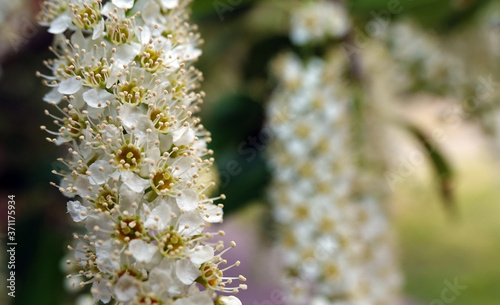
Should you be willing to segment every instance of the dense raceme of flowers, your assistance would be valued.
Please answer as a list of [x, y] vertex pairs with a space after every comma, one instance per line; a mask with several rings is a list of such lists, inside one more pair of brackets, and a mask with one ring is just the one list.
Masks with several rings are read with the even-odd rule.
[[399, 89], [401, 91], [412, 91], [429, 89], [438, 93], [455, 97], [462, 98], [466, 96], [468, 85], [468, 77], [462, 61], [444, 48], [439, 40], [436, 36], [426, 32], [422, 29], [410, 21], [397, 22], [389, 28], [389, 34], [387, 38], [392, 58], [399, 66], [399, 74], [407, 80], [406, 86]]
[[338, 81], [346, 64], [341, 52], [334, 52], [324, 61], [316, 57], [304, 65], [295, 55], [284, 55], [275, 62], [274, 71], [278, 78], [279, 85], [271, 99], [269, 107], [270, 127], [274, 131], [275, 138], [269, 150], [269, 156], [275, 173], [270, 193], [270, 199], [275, 204], [274, 214], [281, 230], [280, 244], [284, 257], [285, 268], [287, 273], [285, 284], [289, 289], [290, 304], [336, 304], [335, 300], [345, 302], [340, 304], [394, 304], [400, 282], [389, 224], [384, 206], [386, 197], [380, 176], [360, 172], [356, 165], [350, 111], [353, 101], [348, 89], [340, 85]]
[[[374, 105], [361, 105], [360, 99], [369, 99], [380, 95], [368, 85], [362, 90], [346, 78], [350, 71], [350, 63], [339, 48], [333, 47], [322, 58], [314, 57], [304, 60], [292, 54], [281, 55], [273, 62], [272, 71], [277, 80], [277, 86], [270, 100], [268, 108], [268, 127], [273, 131], [274, 139], [269, 148], [268, 154], [274, 174], [269, 196], [274, 208], [274, 216], [279, 228], [278, 244], [283, 255], [285, 272], [283, 284], [287, 292], [287, 304], [353, 304], [396, 304], [399, 296], [400, 278], [387, 208], [387, 188], [383, 179], [383, 151], [375, 148], [374, 142], [382, 141], [377, 132], [378, 108]], [[360, 108], [370, 113], [370, 122], [361, 121]]]
[[202, 54], [198, 48], [201, 43], [196, 27], [188, 24], [187, 0], [115, 0], [104, 3], [99, 0], [51, 0], [44, 3], [39, 19], [56, 36], [52, 50], [56, 57], [44, 63], [51, 72], [47, 75], [39, 74], [52, 89], [43, 99], [57, 108], [57, 114], [45, 113], [53, 118], [58, 130], [53, 132], [42, 126], [51, 136], [48, 141], [67, 147], [69, 157], [58, 159], [66, 168], [55, 173], [62, 177], [58, 188], [69, 198], [67, 209], [73, 220], [86, 228], [86, 234], [74, 234], [75, 246], [69, 246], [75, 257], [67, 262], [78, 269], [67, 278], [78, 278], [81, 286], [90, 285], [94, 301], [109, 302], [113, 299], [121, 304], [173, 304], [177, 305], [242, 304], [235, 296], [222, 296], [217, 293], [235, 293], [247, 286], [233, 281], [246, 281], [243, 276], [233, 278], [224, 276], [224, 271], [241, 263], [229, 264], [223, 257], [224, 253], [235, 246], [234, 242], [227, 246], [213, 238], [225, 232], [209, 232], [210, 224], [222, 222], [222, 205], [214, 202], [225, 197], [212, 197], [210, 189], [214, 184], [210, 168], [214, 161], [207, 146], [210, 136], [195, 115], [205, 94], [197, 90], [203, 75], [191, 65]]

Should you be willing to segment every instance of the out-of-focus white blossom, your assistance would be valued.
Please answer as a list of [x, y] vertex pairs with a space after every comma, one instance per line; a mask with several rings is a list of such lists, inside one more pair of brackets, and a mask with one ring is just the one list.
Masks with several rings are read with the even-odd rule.
[[407, 21], [405, 22], [398, 22], [390, 27], [388, 38], [392, 59], [399, 65], [400, 73], [405, 75], [410, 81], [407, 88], [401, 88], [400, 91], [408, 90], [411, 91], [427, 89], [450, 96], [461, 98], [465, 98], [468, 79], [465, 68], [461, 60], [446, 50], [438, 39], [430, 33], [426, 32], [413, 23]]
[[370, 175], [358, 167], [356, 146], [353, 130], [354, 126], [353, 111], [354, 97], [352, 88], [343, 86], [338, 78], [346, 72], [347, 62], [340, 51], [335, 51], [324, 59], [314, 58], [304, 65], [296, 55], [283, 55], [274, 62], [274, 71], [278, 78], [278, 86], [271, 99], [268, 110], [269, 126], [273, 131], [275, 138], [268, 152], [274, 172], [274, 176], [270, 192], [270, 198], [274, 205], [274, 215], [281, 228], [280, 246], [284, 256], [284, 266], [287, 273], [285, 284], [289, 290], [289, 304], [311, 304], [313, 297], [315, 304], [335, 304], [334, 300], [343, 301], [347, 304], [390, 304], [398, 296], [399, 276], [392, 241], [391, 230], [385, 209], [383, 180], [377, 183], [372, 179], [365, 179]]
[[211, 223], [222, 223], [222, 204], [214, 203], [225, 196], [212, 197], [209, 190], [215, 183], [211, 181], [212, 151], [206, 148], [211, 137], [195, 115], [205, 95], [198, 88], [203, 75], [192, 66], [200, 55], [201, 40], [195, 26], [188, 24], [188, 0], [114, 0], [103, 3], [99, 0], [47, 0], [38, 19], [56, 35], [52, 50], [57, 57], [44, 62], [51, 74], [40, 75], [52, 90], [44, 97], [44, 101], [56, 107], [58, 114], [45, 113], [53, 117], [58, 127], [57, 131], [46, 130], [51, 134], [49, 141], [67, 147], [70, 156], [58, 160], [67, 168], [55, 173], [62, 177], [58, 188], [70, 199], [66, 209], [74, 221], [83, 225], [88, 233], [75, 235], [74, 258], [67, 263], [78, 268], [68, 278], [77, 279], [80, 286], [90, 285], [94, 301], [109, 302], [114, 299], [122, 304], [184, 304], [205, 305], [223, 302], [237, 304], [236, 297], [218, 298], [217, 293], [235, 293], [247, 286], [234, 282], [246, 280], [242, 276], [235, 278], [224, 276], [224, 271], [241, 263], [228, 266], [222, 255], [236, 245], [227, 246], [212, 239], [223, 232], [210, 233], [207, 229]]
[[[268, 105], [268, 127], [272, 130], [274, 138], [267, 152], [274, 177], [269, 190], [269, 197], [274, 207], [273, 213], [279, 229], [278, 245], [283, 255], [284, 280], [282, 284], [285, 288], [288, 304], [304, 304], [327, 305], [396, 304], [399, 298], [400, 276], [387, 206], [388, 202], [387, 187], [383, 178], [384, 170], [384, 151], [380, 147], [383, 140], [379, 132], [380, 114], [376, 99], [384, 97], [376, 81], [360, 86], [346, 77], [351, 71], [351, 63], [339, 47], [331, 47], [322, 58], [312, 57], [305, 60], [293, 54], [284, 54], [273, 60], [272, 69], [277, 85]], [[365, 77], [370, 77], [377, 68], [370, 57], [366, 64], [359, 53], [362, 69], [368, 68]], [[317, 2], [319, 9], [324, 4]]]
[[[4, 0], [0, 0], [0, 63], [6, 55], [12, 52], [16, 52], [20, 50], [22, 46], [27, 44], [28, 40], [35, 34], [36, 30], [34, 22], [32, 20], [31, 2], [27, 0], [18, 0], [14, 1]], [[2, 68], [0, 65], [0, 78], [2, 74]]]
[[306, 2], [298, 4], [295, 3], [291, 4], [300, 6], [293, 9], [291, 21], [291, 38], [294, 43], [298, 45], [313, 43], [323, 42], [331, 38], [338, 38], [347, 34], [350, 29], [350, 19], [343, 5], [339, 3], [331, 1], [321, 1], [317, 2]]

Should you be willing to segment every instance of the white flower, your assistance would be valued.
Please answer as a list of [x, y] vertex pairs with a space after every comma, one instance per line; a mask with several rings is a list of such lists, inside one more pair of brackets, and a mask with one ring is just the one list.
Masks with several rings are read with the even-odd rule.
[[313, 43], [322, 42], [329, 38], [334, 38], [346, 35], [350, 28], [350, 20], [344, 6], [336, 2], [326, 1], [320, 1], [315, 3], [305, 3], [301, 6], [293, 11], [291, 21], [291, 39], [295, 44], [302, 45], [309, 43]]
[[[268, 127], [273, 133], [273, 140], [268, 149], [269, 163], [274, 172], [269, 194], [275, 220], [280, 227], [278, 245], [283, 257], [285, 302], [291, 304], [393, 304], [398, 297], [399, 279], [388, 221], [384, 210], [385, 192], [379, 178], [383, 174], [372, 168], [371, 160], [364, 160], [367, 164], [362, 167], [357, 159], [366, 154], [382, 159], [371, 139], [375, 133], [366, 127], [378, 129], [354, 116], [353, 106], [360, 94], [359, 90], [343, 81], [351, 66], [339, 47], [331, 46], [322, 58], [313, 57], [305, 61], [292, 54], [280, 55], [272, 65], [277, 84], [268, 106]], [[344, 8], [338, 3], [320, 1], [307, 3], [292, 13], [292, 41], [298, 44], [328, 43], [330, 39], [345, 35], [350, 30], [349, 21]], [[378, 108], [370, 103], [370, 122], [378, 118]]]
[[71, 216], [75, 222], [80, 222], [87, 218], [87, 209], [79, 202], [81, 201], [69, 201], [67, 204], [67, 208], [68, 212]]

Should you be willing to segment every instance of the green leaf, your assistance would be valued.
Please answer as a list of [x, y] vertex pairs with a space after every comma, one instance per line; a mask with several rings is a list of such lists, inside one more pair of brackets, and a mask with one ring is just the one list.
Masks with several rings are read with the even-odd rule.
[[436, 143], [425, 132], [415, 125], [409, 123], [405, 123], [407, 129], [416, 139], [421, 145], [425, 151], [433, 168], [439, 182], [440, 195], [441, 195], [445, 208], [454, 213], [456, 210], [456, 205], [453, 192], [454, 178], [454, 174], [451, 166], [447, 159], [441, 151]]

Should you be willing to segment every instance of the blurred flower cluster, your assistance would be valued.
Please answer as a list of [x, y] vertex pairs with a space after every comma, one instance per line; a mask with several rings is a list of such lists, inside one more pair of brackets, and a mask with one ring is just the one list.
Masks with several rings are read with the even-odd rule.
[[401, 21], [391, 26], [387, 38], [392, 57], [398, 64], [400, 76], [405, 76], [408, 83], [404, 86], [399, 87], [400, 92], [414, 92], [424, 90], [432, 91], [441, 94], [454, 96], [458, 98], [464, 98], [467, 92], [467, 88], [469, 81], [464, 65], [460, 58], [452, 54], [443, 47], [437, 36], [431, 34], [409, 21]]
[[399, 278], [389, 223], [384, 207], [384, 196], [377, 195], [376, 177], [366, 180], [365, 173], [356, 164], [349, 106], [353, 99], [348, 88], [337, 87], [335, 81], [346, 67], [344, 58], [336, 52], [323, 61], [317, 57], [304, 66], [295, 55], [284, 55], [275, 62], [275, 71], [279, 78], [279, 86], [271, 100], [269, 110], [271, 118], [270, 124], [276, 138], [268, 151], [275, 174], [270, 191], [270, 199], [274, 203], [276, 220], [281, 226], [280, 246], [283, 252], [287, 278], [284, 284], [291, 290], [288, 301], [292, 304], [330, 304], [335, 300], [348, 302], [391, 304], [398, 296]]
[[309, 2], [299, 3], [296, 9], [292, 11], [291, 22], [291, 32], [290, 36], [292, 41], [299, 45], [319, 43], [333, 38], [340, 37], [348, 33], [351, 24], [344, 6], [338, 2], [328, 1], [319, 1], [315, 2]]
[[[270, 200], [274, 206], [274, 216], [279, 225], [279, 245], [284, 257], [285, 276], [282, 284], [287, 292], [287, 304], [393, 304], [399, 299], [400, 278], [391, 227], [387, 211], [387, 194], [380, 179], [381, 172], [373, 168], [365, 155], [369, 154], [371, 159], [379, 152], [375, 150], [367, 151], [366, 140], [358, 140], [359, 136], [370, 139], [368, 128], [378, 129], [377, 106], [367, 105], [375, 101], [355, 83], [346, 79], [351, 71], [351, 61], [334, 42], [323, 57], [314, 56], [304, 60], [291, 53], [283, 54], [274, 60], [273, 73], [277, 79], [277, 87], [273, 93], [268, 108], [269, 126], [275, 137], [268, 151], [274, 175], [270, 188]], [[344, 20], [331, 37], [343, 38], [348, 32], [349, 20], [344, 10], [339, 20]], [[307, 14], [311, 20], [318, 20], [325, 11], [321, 6], [333, 4], [318, 2], [316, 9], [317, 14]], [[369, 110], [371, 117], [370, 122], [364, 120], [355, 112]], [[300, 15], [310, 11], [313, 4], [309, 2], [306, 11], [300, 9], [292, 14]], [[292, 17], [292, 41], [294, 36], [295, 17]], [[310, 38], [315, 36], [315, 31], [310, 31]]]
[[[20, 44], [25, 43], [29, 37], [23, 37], [30, 34], [34, 31], [34, 25], [31, 21], [31, 1], [27, 0], [10, 1], [8, 0], [0, 0], [0, 60], [8, 54], [14, 51], [18, 51]], [[0, 68], [0, 77], [2, 73], [1, 66]]]

